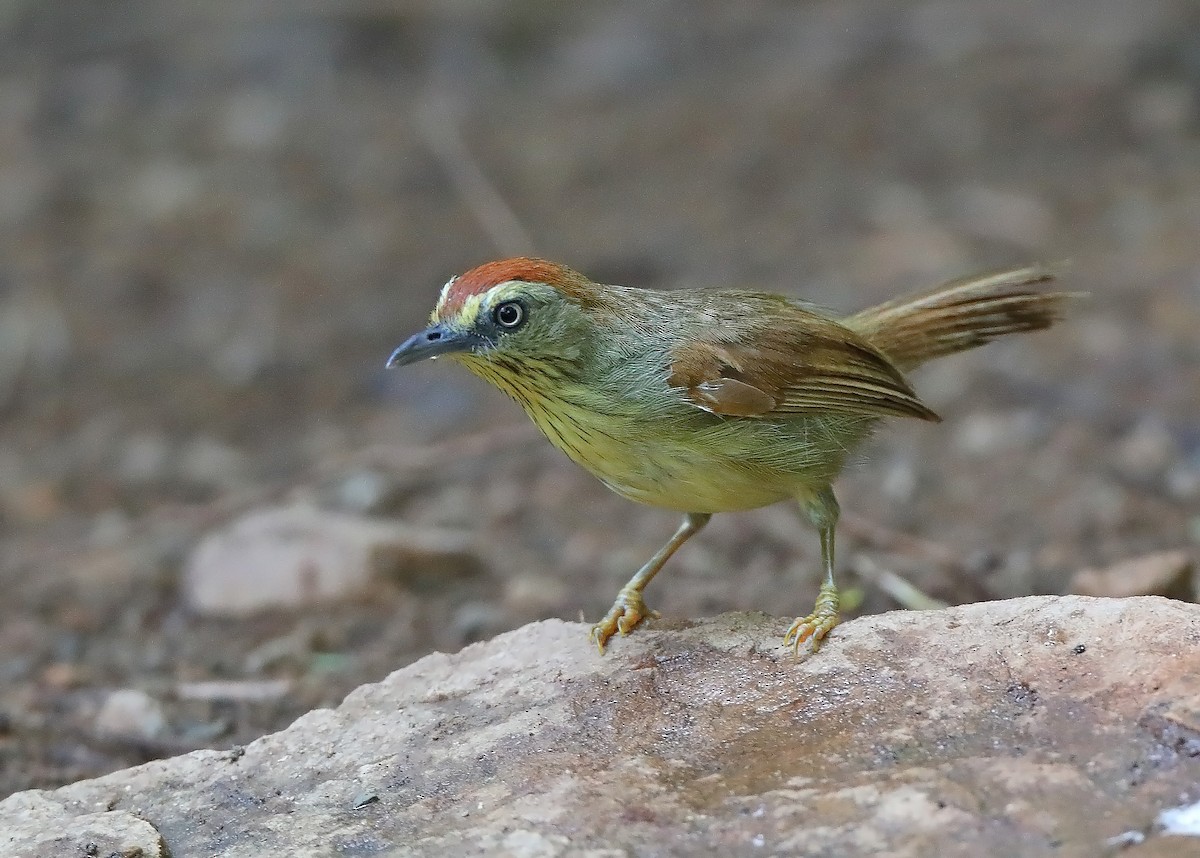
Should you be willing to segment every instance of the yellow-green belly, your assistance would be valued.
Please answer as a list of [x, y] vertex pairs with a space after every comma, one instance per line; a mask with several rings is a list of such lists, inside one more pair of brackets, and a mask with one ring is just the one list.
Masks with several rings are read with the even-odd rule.
[[539, 402], [524, 404], [528, 414], [553, 444], [615, 491], [628, 499], [683, 512], [710, 513], [757, 508], [790, 498], [805, 499], [830, 484], [842, 466], [848, 450], [866, 435], [871, 421], [858, 418], [799, 417], [785, 421], [748, 418], [722, 418], [692, 409], [670, 418], [659, 417], [649, 424], [558, 402], [550, 409]]
[[708, 513], [752, 509], [790, 498], [805, 500], [829, 485], [841, 469], [850, 450], [866, 436], [877, 419], [853, 414], [799, 415], [776, 419], [716, 416], [688, 404], [662, 401], [649, 408], [604, 408], [586, 387], [575, 385], [566, 396], [562, 387], [552, 392], [537, 383], [539, 374], [502, 366], [498, 361], [470, 360], [467, 367], [515, 399], [554, 445], [622, 496], [636, 501], [683, 512]]

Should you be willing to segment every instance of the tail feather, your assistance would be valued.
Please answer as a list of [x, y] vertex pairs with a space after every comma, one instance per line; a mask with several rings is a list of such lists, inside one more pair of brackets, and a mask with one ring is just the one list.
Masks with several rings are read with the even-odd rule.
[[1037, 288], [1055, 280], [1055, 272], [1042, 267], [1029, 267], [951, 281], [924, 293], [884, 303], [847, 318], [843, 323], [867, 339], [902, 369], [908, 370], [934, 358], [973, 348], [1004, 335], [1048, 328], [1061, 318], [1068, 302], [1080, 293], [1041, 291]]

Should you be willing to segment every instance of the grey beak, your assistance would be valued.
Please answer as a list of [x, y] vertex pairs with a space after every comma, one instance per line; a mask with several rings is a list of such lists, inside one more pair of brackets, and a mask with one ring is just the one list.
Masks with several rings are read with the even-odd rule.
[[470, 351], [486, 343], [484, 338], [472, 332], [454, 329], [442, 324], [437, 324], [407, 339], [392, 353], [386, 364], [387, 369], [402, 366], [443, 355], [458, 352]]

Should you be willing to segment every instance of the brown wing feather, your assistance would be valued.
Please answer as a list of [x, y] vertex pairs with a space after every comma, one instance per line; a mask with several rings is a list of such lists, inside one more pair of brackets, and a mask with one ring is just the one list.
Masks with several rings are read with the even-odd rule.
[[786, 304], [770, 328], [740, 329], [737, 325], [721, 327], [672, 351], [669, 385], [683, 389], [690, 402], [703, 410], [724, 416], [763, 417], [835, 411], [862, 415], [905, 416], [937, 421], [939, 417], [921, 403], [901, 373], [885, 356], [858, 335], [830, 319]]

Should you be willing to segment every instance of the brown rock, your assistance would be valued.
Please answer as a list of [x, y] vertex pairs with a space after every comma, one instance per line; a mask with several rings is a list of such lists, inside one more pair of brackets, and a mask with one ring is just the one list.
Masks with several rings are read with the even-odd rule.
[[184, 595], [190, 607], [200, 613], [214, 615], [243, 615], [273, 607], [291, 608], [363, 595], [374, 576], [408, 579], [418, 574], [442, 577], [472, 572], [479, 566], [468, 537], [456, 531], [411, 527], [403, 524], [329, 512], [303, 505], [255, 511], [206, 537], [197, 546], [184, 569]]
[[[1155, 822], [1200, 780], [1194, 704], [1200, 697], [1200, 607], [1156, 598], [1037, 597], [925, 612], [898, 612], [854, 620], [837, 629], [817, 657], [797, 660], [778, 643], [787, 621], [753, 614], [730, 614], [693, 623], [659, 621], [597, 655], [582, 624], [539, 622], [452, 655], [434, 654], [350, 695], [338, 709], [311, 712], [285, 730], [252, 743], [239, 758], [213, 751], [192, 753], [44, 793], [20, 793], [0, 803], [0, 828], [68, 838], [97, 811], [125, 812], [152, 824], [175, 855], [376, 854], [617, 855], [1096, 856], [1120, 836], [1149, 849], [1166, 841]], [[33, 801], [49, 808], [42, 829], [28, 828]], [[21, 854], [26, 841], [9, 838], [9, 853]]]
[[1124, 597], [1142, 595], [1156, 595], [1188, 601], [1193, 598], [1194, 565], [1189, 553], [1181, 549], [1155, 553], [1123, 561], [1103, 569], [1084, 569], [1075, 574], [1070, 582], [1069, 591], [1081, 595], [1108, 597]]

